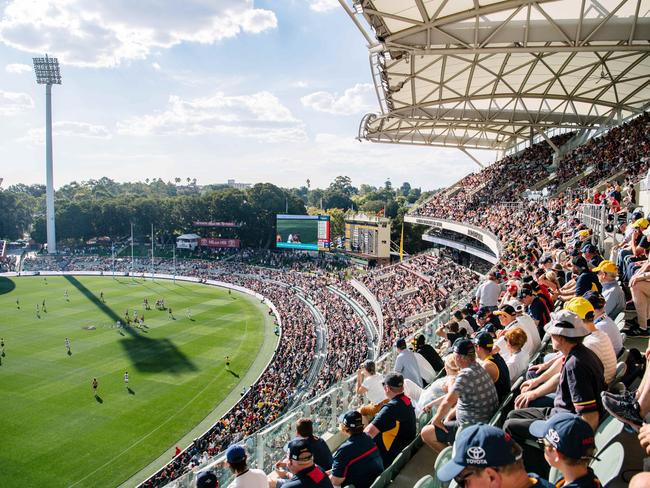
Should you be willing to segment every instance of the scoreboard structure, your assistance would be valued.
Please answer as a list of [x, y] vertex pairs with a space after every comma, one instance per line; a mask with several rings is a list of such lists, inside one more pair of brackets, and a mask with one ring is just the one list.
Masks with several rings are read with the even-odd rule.
[[345, 248], [347, 252], [377, 259], [390, 259], [390, 220], [382, 217], [368, 216], [364, 214], [358, 214], [345, 220]]

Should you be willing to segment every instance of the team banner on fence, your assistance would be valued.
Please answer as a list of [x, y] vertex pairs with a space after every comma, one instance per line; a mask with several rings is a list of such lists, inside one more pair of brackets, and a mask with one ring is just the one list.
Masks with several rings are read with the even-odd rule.
[[193, 224], [194, 226], [203, 227], [240, 227], [241, 224], [234, 222], [229, 222], [209, 221], [194, 221]]
[[201, 238], [199, 241], [199, 245], [203, 247], [228, 248], [240, 248], [240, 239], [215, 238]]

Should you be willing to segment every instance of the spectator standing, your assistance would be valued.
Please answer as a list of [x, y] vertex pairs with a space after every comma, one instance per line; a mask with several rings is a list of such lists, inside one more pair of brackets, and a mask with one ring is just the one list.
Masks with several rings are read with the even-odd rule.
[[496, 310], [498, 306], [498, 302], [501, 291], [501, 287], [498, 283], [497, 273], [491, 272], [486, 276], [486, 280], [478, 287], [475, 298], [478, 308], [486, 307], [490, 310]]
[[444, 367], [444, 363], [439, 355], [431, 345], [426, 343], [426, 339], [423, 334], [419, 334], [416, 338], [415, 347], [415, 352], [421, 354], [427, 361], [436, 372], [441, 371]]
[[407, 348], [405, 339], [399, 338], [396, 343], [396, 347], [398, 354], [395, 363], [394, 371], [403, 375], [404, 379], [409, 379], [420, 387], [423, 387], [422, 376], [414, 352]]

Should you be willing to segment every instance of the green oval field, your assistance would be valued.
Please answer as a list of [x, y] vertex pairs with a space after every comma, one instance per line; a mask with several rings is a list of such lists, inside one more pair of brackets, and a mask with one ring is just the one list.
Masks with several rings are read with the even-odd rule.
[[[125, 278], [67, 276], [0, 278], [0, 335], [5, 343], [0, 372], [0, 439], [0, 486], [72, 486], [113, 487], [127, 481], [185, 436], [190, 440], [237, 401], [241, 389], [255, 381], [274, 352], [275, 340], [266, 307], [253, 297], [209, 286], [183, 282], [140, 280]], [[144, 327], [115, 327], [117, 319], [123, 323], [126, 310], [144, 313]], [[172, 308], [175, 320], [154, 305], [160, 297]], [[97, 397], [93, 393], [91, 383], [95, 376], [99, 382]], [[65, 337], [71, 340], [71, 355], [66, 354]], [[148, 298], [152, 310], [144, 311], [143, 298]], [[230, 369], [225, 366], [225, 355], [230, 356]], [[128, 388], [124, 381], [125, 370], [129, 373]]]

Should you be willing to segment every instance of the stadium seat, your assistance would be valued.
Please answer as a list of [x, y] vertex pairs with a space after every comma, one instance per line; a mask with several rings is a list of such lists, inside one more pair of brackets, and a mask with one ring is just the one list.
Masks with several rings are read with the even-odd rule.
[[380, 476], [375, 480], [371, 486], [371, 488], [383, 488], [387, 486], [391, 483], [392, 477], [392, 471], [390, 467], [388, 469], [384, 470]]
[[414, 486], [414, 488], [435, 488], [435, 481], [434, 479], [431, 475], [427, 475], [418, 480], [418, 481]]
[[407, 446], [394, 460], [388, 469], [391, 474], [391, 480], [395, 478], [396, 476], [408, 462], [410, 458], [409, 447]]
[[593, 461], [590, 465], [601, 482], [602, 486], [605, 486], [613, 480], [618, 477], [624, 460], [624, 449], [622, 444], [617, 442], [608, 446], [602, 453], [598, 453], [599, 459]]
[[621, 421], [609, 415], [599, 426], [596, 431], [594, 440], [596, 445], [597, 453], [606, 448], [624, 429], [624, 425]]
[[[451, 459], [453, 454], [452, 450], [452, 446], [448, 446], [439, 453], [434, 464], [434, 472], [437, 472], [440, 467], [446, 463]], [[445, 488], [449, 486], [448, 483], [444, 483], [435, 476], [433, 488]]]

